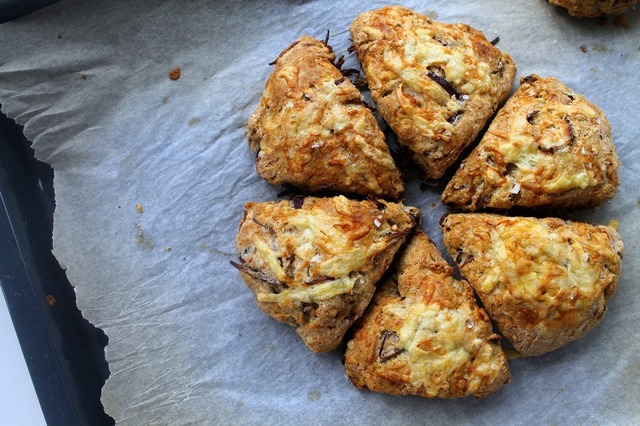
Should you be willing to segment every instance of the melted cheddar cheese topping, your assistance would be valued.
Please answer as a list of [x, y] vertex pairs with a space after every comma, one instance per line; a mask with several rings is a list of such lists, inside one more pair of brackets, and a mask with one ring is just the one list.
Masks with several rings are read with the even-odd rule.
[[437, 303], [425, 304], [414, 301], [410, 303], [389, 305], [384, 309], [404, 320], [396, 347], [406, 351], [406, 360], [410, 369], [409, 382], [418, 387], [424, 387], [428, 397], [436, 397], [444, 390], [450, 387], [450, 374], [473, 363], [475, 372], [466, 377], [469, 394], [477, 391], [482, 385], [483, 378], [497, 376], [502, 365], [494, 360], [493, 348], [490, 343], [486, 342], [478, 336], [468, 306], [464, 304], [455, 309], [444, 308]]
[[[535, 115], [536, 129], [532, 130], [533, 125], [527, 120], [527, 115], [532, 112], [525, 110], [514, 113], [508, 126], [510, 130], [509, 134], [497, 134], [498, 138], [487, 137], [484, 147], [488, 152], [494, 153], [493, 158], [503, 165], [510, 163], [516, 166], [519, 171], [518, 183], [525, 189], [541, 189], [549, 193], [566, 191], [575, 188], [584, 188], [597, 185], [601, 182], [602, 169], [596, 164], [593, 148], [581, 141], [575, 141], [567, 117], [579, 117], [583, 120], [590, 120], [597, 124], [592, 131], [596, 132], [600, 130], [597, 112], [587, 104], [553, 105], [541, 108]], [[505, 179], [492, 169], [487, 168], [487, 181], [494, 185], [502, 183]]]
[[[257, 269], [281, 283], [281, 292], [257, 294], [258, 301], [275, 303], [291, 301], [309, 302], [327, 300], [337, 295], [351, 292], [355, 284], [362, 279], [361, 272], [370, 267], [372, 261], [392, 244], [396, 231], [405, 232], [414, 225], [410, 215], [403, 212], [399, 204], [389, 203], [383, 212], [372, 202], [351, 201], [342, 195], [329, 199], [306, 198], [303, 208], [294, 208], [289, 202], [252, 204], [240, 228], [238, 246], [239, 252], [247, 252], [250, 267]], [[251, 235], [250, 239], [245, 240], [245, 235]], [[388, 222], [391, 217], [393, 224]]]
[[310, 37], [303, 36], [282, 53], [276, 62], [276, 68], [268, 81], [260, 104], [249, 120], [249, 139], [251, 147], [257, 155], [257, 172], [273, 184], [287, 183], [312, 192], [325, 189], [368, 195], [397, 197], [402, 191], [404, 186], [390, 153], [383, 134], [370, 110], [364, 105], [362, 96], [355, 86], [334, 65], [335, 56], [325, 44]]

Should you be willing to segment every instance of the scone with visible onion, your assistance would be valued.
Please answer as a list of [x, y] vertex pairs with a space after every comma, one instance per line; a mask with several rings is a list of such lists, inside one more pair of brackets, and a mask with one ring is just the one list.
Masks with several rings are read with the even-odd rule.
[[610, 125], [604, 113], [595, 105], [556, 79], [532, 75], [521, 79], [521, 86], [498, 113], [480, 142], [458, 169], [442, 194], [442, 202], [451, 206], [470, 211], [486, 208], [507, 209], [514, 207], [545, 207], [562, 208], [595, 206], [614, 197], [619, 184], [618, 177], [619, 160], [612, 142]]
[[399, 143], [409, 149], [424, 178], [439, 178], [458, 157], [463, 149], [472, 142], [510, 90], [516, 73], [514, 61], [491, 44], [482, 33], [466, 25], [441, 23], [403, 7], [395, 6], [361, 13], [350, 26], [354, 45], [365, 74], [365, 78], [379, 112], [398, 136]]
[[607, 308], [607, 302], [617, 289], [623, 253], [623, 243], [614, 228], [549, 218], [541, 219], [522, 217], [509, 217], [491, 214], [447, 214], [441, 221], [445, 247], [484, 304], [486, 310], [503, 334], [522, 355], [528, 356], [544, 354], [584, 335], [601, 321]]
[[359, 91], [334, 65], [335, 56], [330, 47], [311, 37], [303, 36], [282, 52], [275, 62], [275, 69], [269, 78], [259, 105], [249, 119], [248, 128], [249, 143], [256, 156], [256, 171], [270, 183], [278, 185], [292, 185], [306, 192], [326, 190], [395, 199], [404, 191], [404, 184], [389, 151], [385, 138], [372, 112], [367, 108]]
[[566, 8], [571, 15], [577, 17], [586, 17], [591, 18], [611, 14], [621, 14], [625, 12], [636, 4], [638, 0], [549, 0], [550, 3], [554, 5]]
[[259, 308], [275, 319], [298, 327], [297, 332], [309, 348], [316, 352], [325, 352], [336, 348], [353, 322], [360, 317], [373, 296], [377, 283], [391, 263], [395, 254], [419, 220], [419, 209], [397, 203], [367, 200], [357, 201], [338, 196], [333, 198], [297, 197], [291, 201], [248, 203], [235, 241], [241, 263], [232, 262], [256, 297]]
[[505, 355], [500, 345], [500, 337], [493, 333], [489, 318], [483, 309], [477, 306], [473, 291], [467, 282], [453, 279], [453, 269], [442, 257], [434, 243], [422, 231], [417, 231], [397, 261], [397, 273], [385, 282], [362, 317], [356, 324], [353, 338], [348, 343], [344, 360], [346, 372], [356, 387], [393, 394], [409, 394], [432, 398], [455, 398], [473, 394], [477, 397], [487, 395], [510, 381], [510, 375]]

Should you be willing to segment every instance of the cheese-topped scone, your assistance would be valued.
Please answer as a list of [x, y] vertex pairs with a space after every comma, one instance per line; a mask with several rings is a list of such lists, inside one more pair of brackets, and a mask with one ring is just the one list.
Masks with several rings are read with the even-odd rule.
[[444, 234], [444, 245], [482, 301], [487, 312], [516, 350], [525, 356], [544, 354], [584, 335], [601, 321], [607, 308], [607, 302], [617, 289], [623, 253], [623, 243], [614, 228], [549, 218], [541, 219], [522, 217], [509, 217], [491, 214], [470, 213], [466, 214], [449, 214], [441, 219], [441, 228]]
[[388, 279], [377, 293], [363, 316], [355, 325], [353, 337], [348, 343], [344, 361], [346, 372], [356, 387], [393, 394], [409, 394], [432, 398], [455, 398], [473, 394], [478, 397], [491, 393], [510, 381], [510, 375], [505, 355], [500, 345], [500, 337], [493, 333], [489, 318], [483, 309], [477, 306], [473, 291], [467, 282], [453, 279], [453, 269], [442, 257], [434, 243], [422, 231], [418, 230], [396, 262], [397, 273]]
[[441, 195], [443, 203], [466, 210], [473, 211], [484, 208], [507, 209], [513, 207], [548, 207], [561, 208], [595, 206], [614, 197], [619, 184], [618, 177], [619, 160], [612, 142], [610, 125], [606, 117], [598, 107], [554, 78], [543, 78], [532, 75], [521, 79], [521, 86], [498, 113], [479, 144], [463, 162]]
[[404, 184], [389, 151], [384, 135], [371, 111], [367, 108], [359, 91], [334, 65], [335, 57], [330, 47], [311, 37], [303, 36], [282, 52], [275, 62], [275, 69], [267, 81], [260, 104], [248, 120], [248, 137], [250, 146], [256, 154], [256, 171], [270, 183], [278, 185], [289, 184], [307, 192], [326, 190], [395, 199], [404, 191]]
[[316, 352], [330, 351], [338, 346], [347, 330], [356, 319], [360, 317], [373, 296], [377, 283], [390, 264], [395, 254], [419, 221], [419, 209], [396, 203], [369, 200], [356, 201], [340, 196], [332, 198], [298, 197], [291, 201], [248, 203], [237, 235], [236, 244], [241, 263], [234, 263], [249, 287], [255, 294], [259, 308], [275, 319], [298, 327], [297, 332], [309, 348]]
[[609, 14], [622, 14], [636, 4], [638, 0], [549, 0], [550, 3], [554, 5], [566, 8], [571, 15], [577, 17], [586, 17], [591, 18]]
[[473, 141], [500, 103], [509, 93], [516, 71], [512, 57], [502, 53], [487, 40], [482, 33], [466, 25], [440, 23], [403, 7], [394, 6], [363, 13], [356, 18], [351, 27], [353, 42], [365, 74], [365, 78], [379, 112], [398, 136], [399, 143], [409, 149], [424, 178], [439, 178], [458, 157], [463, 149]]

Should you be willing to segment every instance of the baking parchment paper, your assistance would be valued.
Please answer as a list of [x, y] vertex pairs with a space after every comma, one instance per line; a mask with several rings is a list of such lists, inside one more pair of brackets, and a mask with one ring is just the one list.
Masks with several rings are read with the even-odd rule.
[[[600, 207], [568, 216], [599, 225], [616, 219], [627, 248], [620, 285], [603, 323], [585, 337], [542, 357], [511, 360], [512, 383], [484, 399], [435, 400], [388, 396], [354, 389], [341, 366], [341, 350], [319, 355], [309, 352], [292, 329], [265, 316], [229, 261], [235, 259], [234, 240], [245, 202], [275, 200], [281, 189], [266, 184], [254, 171], [254, 159], [246, 141], [246, 120], [257, 104], [271, 68], [267, 64], [302, 33], [323, 38], [328, 30], [335, 53], [347, 55], [347, 66], [357, 66], [354, 55], [348, 55], [348, 27], [359, 12], [383, 6], [384, 2], [288, 1], [93, 1], [63, 2], [0, 27], [0, 100], [4, 112], [24, 126], [38, 158], [52, 165], [55, 172], [54, 252], [77, 291], [77, 302], [85, 317], [109, 336], [106, 354], [111, 374], [103, 390], [103, 407], [120, 424], [632, 424], [640, 418], [639, 291], [634, 287], [640, 274], [638, 256], [640, 197], [638, 71], [640, 67], [640, 9], [626, 13], [628, 28], [595, 20], [578, 20], [542, 0], [461, 0], [403, 1], [411, 8], [444, 22], [465, 22], [482, 31], [515, 59], [520, 75], [555, 76], [600, 106], [611, 121], [615, 145], [622, 162], [620, 191], [614, 200]], [[439, 202], [440, 187], [423, 189], [414, 175], [407, 186], [405, 203], [423, 208], [422, 228], [440, 244], [439, 218], [446, 210]], [[180, 79], [172, 82], [167, 75], [173, 67], [181, 67]]]

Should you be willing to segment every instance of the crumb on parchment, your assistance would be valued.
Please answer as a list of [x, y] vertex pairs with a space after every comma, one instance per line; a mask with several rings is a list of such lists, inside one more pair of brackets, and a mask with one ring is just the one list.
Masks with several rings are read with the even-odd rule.
[[179, 79], [181, 74], [181, 70], [180, 67], [175, 67], [169, 71], [169, 78], [174, 81]]

